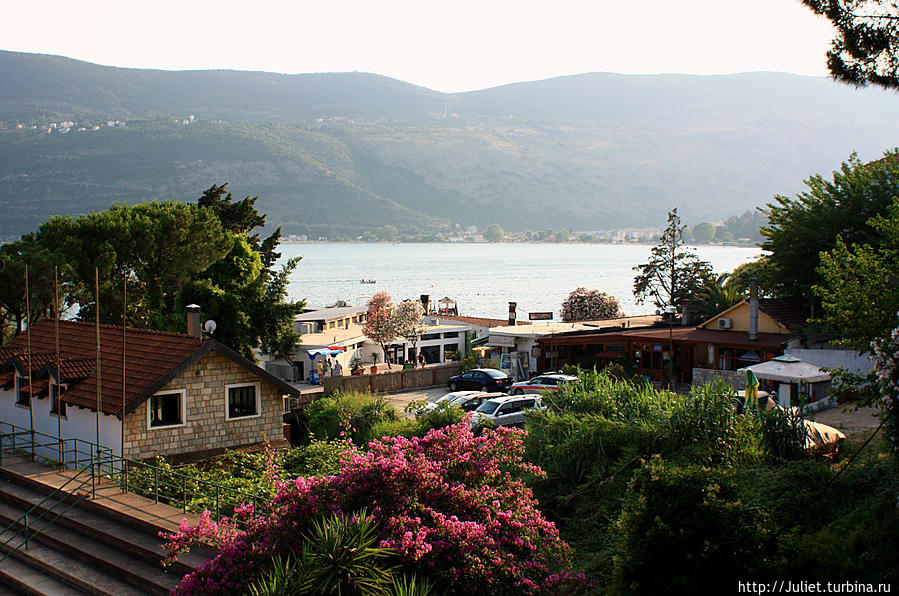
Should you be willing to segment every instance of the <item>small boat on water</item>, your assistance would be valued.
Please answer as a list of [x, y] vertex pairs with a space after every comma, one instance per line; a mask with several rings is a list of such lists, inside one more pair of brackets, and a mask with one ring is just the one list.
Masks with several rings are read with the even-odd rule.
[[360, 283], [363, 284], [375, 284], [376, 280], [373, 278], [364, 277], [360, 279]]

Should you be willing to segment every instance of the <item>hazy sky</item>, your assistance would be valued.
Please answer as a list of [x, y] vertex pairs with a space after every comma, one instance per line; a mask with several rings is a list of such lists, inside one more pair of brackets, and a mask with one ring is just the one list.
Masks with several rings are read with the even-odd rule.
[[599, 0], [515, 0], [380, 0], [255, 1], [199, 0], [136, 2], [101, 0], [11, 0], [5, 4], [0, 25], [0, 49], [55, 54], [107, 65], [146, 68], [179, 69], [224, 68], [292, 73], [354, 71], [374, 72], [445, 92], [477, 89], [512, 82], [594, 71], [629, 73], [726, 73], [769, 70], [824, 76], [831, 26], [795, 0], [649, 0], [638, 2]]

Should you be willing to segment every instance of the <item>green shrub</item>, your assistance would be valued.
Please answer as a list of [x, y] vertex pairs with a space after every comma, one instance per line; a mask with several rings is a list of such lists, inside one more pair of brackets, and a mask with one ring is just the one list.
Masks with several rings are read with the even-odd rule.
[[347, 393], [334, 393], [336, 394], [315, 401], [307, 408], [308, 426], [313, 436], [320, 440], [341, 440], [349, 438], [357, 445], [365, 445], [375, 434], [372, 428], [385, 422], [395, 422], [398, 418], [395, 408], [382, 397], [368, 393]]
[[772, 526], [764, 509], [741, 501], [731, 472], [696, 466], [680, 467], [654, 458], [634, 474], [626, 494], [618, 527], [620, 534], [619, 550], [615, 562], [614, 591], [619, 594], [708, 593], [734, 593], [739, 579], [764, 579], [772, 542]]
[[323, 441], [314, 440], [308, 445], [285, 450], [280, 452], [281, 457], [282, 475], [288, 478], [294, 478], [300, 476], [328, 476], [337, 473], [341, 467], [342, 454], [347, 451], [347, 445], [341, 441]]
[[736, 463], [742, 459], [756, 459], [758, 452], [758, 442], [752, 417], [738, 415], [733, 407], [730, 387], [720, 385], [708, 385], [704, 387], [693, 389], [689, 398], [669, 401], [670, 412], [667, 424], [660, 430], [665, 437], [663, 451], [686, 461], [703, 464]]
[[418, 432], [419, 436], [424, 436], [430, 429], [437, 429], [456, 424], [462, 421], [466, 414], [461, 408], [443, 403], [444, 404], [438, 404], [436, 408], [430, 410], [423, 416], [418, 421], [419, 428]]
[[776, 460], [793, 460], [805, 458], [807, 454], [804, 447], [807, 431], [801, 415], [793, 410], [783, 410], [778, 408], [758, 412], [755, 417], [761, 436], [761, 442], [768, 456]]

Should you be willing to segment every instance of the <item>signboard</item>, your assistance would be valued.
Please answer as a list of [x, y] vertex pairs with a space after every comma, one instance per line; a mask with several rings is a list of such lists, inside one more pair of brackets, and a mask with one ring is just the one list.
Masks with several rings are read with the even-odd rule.
[[492, 347], [515, 347], [515, 336], [498, 335], [490, 334], [488, 340], [488, 345]]
[[529, 320], [553, 320], [553, 312], [530, 312], [529, 315]]
[[504, 372], [507, 374], [511, 374], [512, 366], [511, 353], [505, 353], [501, 354], [500, 371]]

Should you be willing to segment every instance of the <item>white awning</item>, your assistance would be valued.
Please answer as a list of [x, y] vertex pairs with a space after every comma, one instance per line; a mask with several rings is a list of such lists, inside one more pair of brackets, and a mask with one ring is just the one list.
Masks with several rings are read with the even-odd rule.
[[758, 379], [764, 379], [787, 383], [814, 383], [827, 381], [831, 379], [830, 375], [817, 366], [794, 359], [775, 359], [747, 367], [741, 368], [741, 371], [751, 370]]

